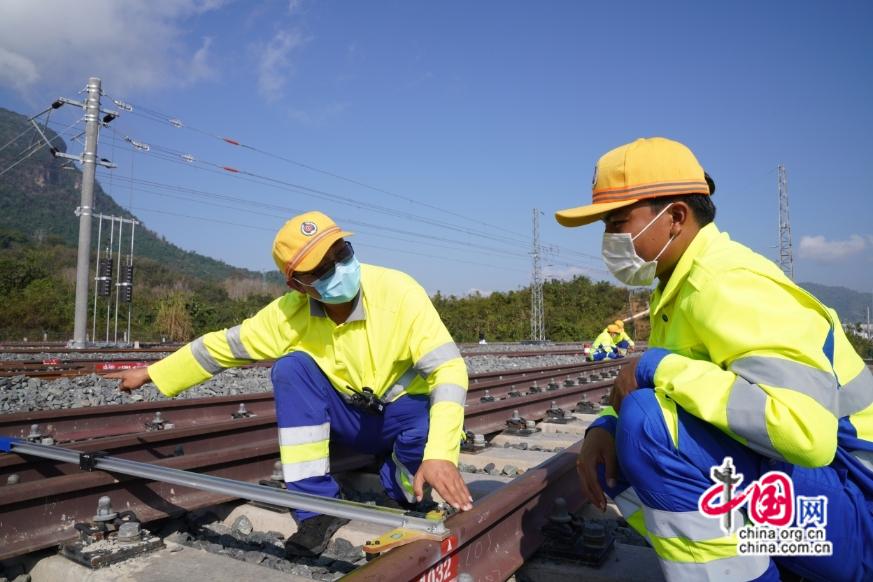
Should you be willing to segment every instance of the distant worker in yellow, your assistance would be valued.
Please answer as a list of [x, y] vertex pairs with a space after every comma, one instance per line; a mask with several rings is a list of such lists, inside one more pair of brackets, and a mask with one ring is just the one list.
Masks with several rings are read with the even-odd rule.
[[[607, 152], [596, 164], [592, 204], [556, 212], [557, 221], [568, 228], [603, 221], [602, 255], [611, 273], [628, 286], [648, 286], [659, 278], [651, 299], [649, 349], [624, 366], [614, 382], [611, 408], [588, 429], [577, 462], [585, 497], [605, 509], [604, 492], [615, 501], [627, 521], [651, 542], [668, 581], [729, 580], [777, 581], [782, 569], [809, 581], [873, 581], [873, 375], [850, 344], [836, 314], [786, 276], [773, 262], [734, 241], [715, 226], [714, 184], [687, 146], [664, 138], [640, 139]], [[817, 547], [747, 542], [770, 532], [798, 533], [829, 542]], [[744, 205], [740, 212], [760, 212], [757, 205]]]
[[[137, 389], [150, 380], [164, 396], [172, 397], [226, 369], [261, 360], [277, 359], [271, 372], [277, 415], [280, 459], [288, 490], [328, 497], [339, 497], [341, 489], [330, 474], [329, 443], [338, 442], [358, 451], [385, 459], [379, 475], [388, 494], [408, 509], [421, 500], [427, 483], [458, 510], [471, 510], [472, 498], [457, 468], [468, 379], [463, 358], [423, 288], [407, 274], [359, 262], [346, 233], [322, 212], [309, 212], [292, 218], [278, 231], [273, 244], [273, 258], [291, 290], [236, 327], [208, 333], [147, 368], [107, 375], [122, 380], [121, 390]], [[286, 553], [309, 557], [324, 552], [332, 536], [347, 520], [295, 509], [298, 531], [285, 542]]]
[[619, 333], [615, 342], [617, 348], [624, 353], [626, 353], [633, 350], [635, 344], [626, 332], [624, 328], [624, 321], [618, 318], [613, 324], [619, 328]]
[[616, 343], [620, 335], [620, 330], [616, 324], [609, 324], [595, 339], [592, 345], [592, 349], [588, 359], [591, 361], [600, 361], [604, 359], [615, 359], [620, 357]]

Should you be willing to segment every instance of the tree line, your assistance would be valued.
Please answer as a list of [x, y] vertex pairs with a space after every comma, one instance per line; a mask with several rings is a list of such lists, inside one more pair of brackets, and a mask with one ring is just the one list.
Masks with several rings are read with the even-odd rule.
[[[234, 278], [207, 280], [176, 271], [169, 263], [138, 257], [135, 264], [133, 301], [131, 312], [131, 338], [143, 341], [185, 341], [211, 330], [236, 325], [287, 290], [273, 278]], [[7, 340], [69, 339], [73, 327], [76, 250], [58, 238], [50, 235], [33, 239], [15, 230], [0, 228], [0, 293], [5, 300], [0, 315], [0, 338]], [[579, 276], [568, 281], [552, 280], [545, 282], [543, 289], [546, 338], [558, 342], [590, 340], [614, 319], [645, 308], [645, 298], [629, 297], [628, 290]], [[530, 289], [524, 288], [485, 295], [478, 293], [461, 297], [436, 293], [432, 301], [457, 342], [476, 342], [482, 333], [488, 341], [522, 341], [530, 338]], [[96, 341], [105, 337], [106, 299], [98, 298]], [[119, 330], [127, 329], [127, 305], [122, 303], [119, 315]], [[114, 335], [114, 305], [110, 312], [110, 340]], [[89, 327], [93, 316], [93, 294], [89, 299]]]

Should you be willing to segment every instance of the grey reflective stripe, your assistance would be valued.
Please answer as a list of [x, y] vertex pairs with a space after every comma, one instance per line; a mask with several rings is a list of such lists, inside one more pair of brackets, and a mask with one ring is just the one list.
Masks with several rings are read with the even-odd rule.
[[626, 520], [643, 507], [642, 503], [635, 491], [632, 487], [628, 487], [613, 499], [622, 515]]
[[813, 399], [837, 416], [839, 412], [837, 403], [838, 395], [838, 383], [833, 374], [795, 361], [774, 357], [752, 356], [736, 360], [730, 366], [731, 371], [741, 376], [750, 383], [782, 388], [787, 388], [806, 395]]
[[283, 478], [287, 482], [293, 482], [310, 477], [319, 476], [323, 476], [329, 473], [330, 468], [329, 457], [295, 463], [282, 463]]
[[658, 557], [665, 577], [670, 582], [710, 582], [732, 580], [753, 580], [763, 575], [770, 565], [770, 556], [743, 556], [739, 555], [705, 562], [676, 562]]
[[766, 456], [781, 458], [773, 446], [767, 431], [765, 417], [766, 395], [762, 389], [756, 385], [750, 383], [741, 376], [737, 376], [728, 399], [727, 414], [728, 428], [736, 434], [746, 439], [749, 448]]
[[391, 388], [382, 395], [381, 400], [387, 403], [393, 402], [397, 398], [406, 391], [406, 389], [413, 380], [418, 374], [414, 368], [410, 367], [397, 381]]
[[440, 366], [449, 361], [461, 357], [458, 347], [454, 342], [449, 342], [434, 349], [420, 358], [414, 365], [414, 366], [422, 376], [426, 378]]
[[458, 404], [464, 406], [466, 399], [467, 391], [461, 386], [453, 384], [439, 384], [430, 392], [430, 400], [431, 406], [440, 402], [453, 402]]
[[856, 450], [849, 453], [854, 457], [873, 475], [873, 452], [860, 450]]
[[839, 395], [839, 417], [849, 416], [857, 413], [869, 407], [873, 402], [873, 372], [865, 365], [858, 375], [840, 388]]
[[279, 444], [284, 446], [306, 444], [328, 440], [330, 435], [330, 423], [326, 422], [319, 425], [315, 425], [295, 427], [279, 427]]
[[[723, 537], [726, 535], [721, 528], [721, 518], [716, 519], [708, 517], [696, 510], [692, 511], [674, 512], [654, 509], [643, 506], [643, 511], [647, 532], [663, 538], [673, 538], [678, 537], [693, 541], [706, 541]], [[743, 515], [735, 509], [732, 513], [733, 524], [740, 525], [744, 523]]]
[[205, 345], [203, 337], [202, 335], [191, 343], [191, 350], [195, 359], [207, 373], [214, 375], [224, 369], [213, 357], [209, 352]]
[[[392, 460], [395, 465], [395, 470], [394, 479], [401, 491], [402, 491], [407, 502], [412, 503], [416, 502], [413, 485], [414, 481], [414, 476], [403, 463], [400, 462], [396, 455], [396, 451], [392, 451]], [[408, 489], [405, 483], [409, 484]]]
[[241, 325], [238, 325], [227, 330], [226, 337], [229, 347], [233, 356], [237, 359], [253, 360], [253, 359], [246, 349], [241, 339]]

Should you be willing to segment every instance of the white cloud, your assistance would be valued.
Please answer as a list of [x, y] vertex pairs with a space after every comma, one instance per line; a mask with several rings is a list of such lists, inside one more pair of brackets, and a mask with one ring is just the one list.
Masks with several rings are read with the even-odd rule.
[[31, 60], [24, 56], [10, 51], [0, 47], [0, 82], [9, 85], [20, 91], [36, 82], [39, 78], [39, 73], [35, 64]]
[[846, 240], [827, 240], [824, 235], [810, 236], [803, 236], [800, 241], [799, 250], [800, 258], [826, 262], [836, 262], [866, 250], [869, 243], [873, 243], [872, 237], [865, 237], [854, 233]]
[[279, 30], [268, 43], [259, 50], [258, 81], [258, 87], [262, 96], [271, 101], [277, 100], [283, 96], [285, 84], [292, 73], [291, 53], [297, 48], [305, 44], [306, 40], [300, 32], [295, 30]]
[[54, 87], [83, 85], [89, 76], [101, 77], [108, 92], [123, 93], [134, 89], [161, 88], [213, 77], [214, 72], [209, 62], [211, 40], [205, 39], [199, 49], [188, 45], [185, 38], [189, 18], [221, 8], [227, 0], [151, 0], [147, 2], [106, 0], [88, 0], [87, 5], [66, 0], [3, 0], [3, 16], [0, 20], [0, 81], [11, 85], [25, 96], [45, 88], [41, 86], [49, 82]]
[[190, 64], [190, 75], [188, 81], [193, 82], [204, 80], [210, 80], [216, 78], [217, 72], [210, 63], [210, 50], [212, 43], [212, 37], [204, 37], [201, 47], [195, 52]]

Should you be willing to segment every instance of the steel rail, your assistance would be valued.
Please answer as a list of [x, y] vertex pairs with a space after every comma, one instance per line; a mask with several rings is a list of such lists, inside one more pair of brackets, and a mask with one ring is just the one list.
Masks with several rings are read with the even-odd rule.
[[[38, 430], [51, 435], [60, 443], [121, 434], [140, 433], [148, 424], [153, 422], [155, 413], [160, 412], [165, 422], [172, 423], [178, 428], [200, 425], [230, 418], [244, 404], [249, 413], [264, 416], [275, 412], [272, 391], [255, 393], [197, 398], [182, 398], [125, 404], [23, 412], [0, 415], [0, 434], [26, 439], [33, 424], [38, 425]], [[606, 370], [619, 366], [629, 360], [616, 360], [612, 362], [566, 366], [553, 366], [509, 372], [471, 375], [467, 399], [468, 407], [475, 406], [487, 389], [495, 397], [505, 396], [519, 385], [554, 378], [586, 377], [590, 380], [598, 374], [604, 376]], [[527, 392], [523, 386], [518, 392]], [[563, 380], [558, 384], [563, 388]]]
[[571, 364], [509, 371], [510, 372], [479, 374], [471, 375], [468, 391], [468, 402], [482, 397], [487, 389], [495, 397], [507, 394], [514, 389], [524, 392], [527, 388], [535, 385], [545, 391], [547, 383], [554, 381], [560, 385], [566, 380], [575, 380], [584, 379], [589, 382], [598, 380], [597, 376], [605, 379], [613, 374], [612, 370], [616, 370], [631, 359], [620, 359], [607, 362]]
[[506, 428], [506, 422], [516, 409], [520, 416], [528, 420], [538, 420], [544, 418], [553, 401], [559, 407], [575, 406], [585, 395], [588, 401], [594, 402], [609, 391], [612, 385], [612, 380], [559, 388], [556, 390], [525, 394], [517, 398], [506, 398], [490, 402], [472, 403], [465, 408], [465, 428], [475, 433], [492, 433]]
[[[74, 474], [45, 477], [0, 488], [0, 560], [45, 548], [76, 537], [75, 522], [89, 522], [100, 497], [109, 495], [114, 506], [132, 510], [145, 523], [237, 499], [233, 496], [108, 473], [103, 471], [85, 472], [80, 471]], [[149, 466], [162, 466], [243, 481], [257, 481], [270, 475], [278, 458], [275, 436], [208, 450], [198, 453], [170, 457], [153, 461]], [[363, 455], [341, 456], [331, 455], [331, 470], [338, 473], [359, 468], [370, 463], [373, 457]]]
[[183, 398], [126, 404], [71, 408], [58, 410], [22, 412], [0, 415], [0, 434], [26, 438], [33, 424], [37, 424], [39, 429], [64, 442], [122, 434], [131, 434], [143, 432], [149, 423], [154, 423], [156, 413], [160, 411], [163, 422], [175, 424], [176, 429], [229, 419], [244, 404], [248, 412], [260, 416], [271, 414], [275, 409], [272, 392], [266, 391], [258, 393], [188, 399]]
[[[64, 433], [59, 428], [56, 433], [81, 437], [87, 433], [97, 434], [101, 424], [110, 423], [110, 432], [120, 429], [122, 433], [72, 445], [85, 451], [110, 450], [156, 464], [241, 480], [253, 480], [270, 474], [276, 459], [275, 414], [271, 393], [248, 395], [99, 407], [96, 417], [88, 417], [95, 409], [72, 409], [0, 416], [0, 434], [15, 423], [5, 422], [9, 416], [18, 416], [18, 427], [28, 427], [31, 420], [55, 422], [59, 427], [79, 430]], [[20, 484], [0, 488], [0, 559], [47, 547], [75, 535], [72, 526], [75, 521], [87, 521], [100, 495], [110, 494], [116, 504], [120, 502], [134, 510], [145, 522], [230, 500], [230, 496], [172, 487], [156, 482], [114, 477], [102, 472], [65, 475], [70, 467], [48, 461], [41, 465], [25, 465], [17, 455], [2, 455], [0, 459], [0, 475], [18, 471], [25, 477]], [[574, 403], [585, 393], [593, 397], [608, 390], [611, 381], [561, 387], [557, 390], [530, 394], [523, 398], [509, 398], [487, 403], [470, 403], [465, 413], [475, 432], [493, 432], [503, 428], [513, 409], [519, 409], [521, 415], [530, 419], [541, 419], [553, 399], [562, 407]], [[170, 422], [180, 420], [178, 412], [193, 406], [207, 406], [217, 403], [224, 421], [215, 423], [215, 415], [195, 411], [190, 422], [179, 422], [174, 429], [142, 433], [139, 423], [153, 413], [149, 406], [161, 407]], [[257, 417], [231, 420], [227, 416], [236, 409], [241, 401], [260, 402]], [[190, 449], [182, 457], [170, 456], [174, 446], [184, 442], [185, 437], [198, 444], [183, 444]], [[248, 430], [255, 441], [233, 437], [233, 430]], [[332, 472], [341, 472], [345, 465], [332, 459]], [[367, 462], [359, 458], [347, 468], [359, 467]], [[114, 417], [127, 418], [126, 422], [112, 423]], [[74, 417], [66, 420], [57, 418], [58, 413]], [[138, 431], [131, 432], [131, 421]], [[11, 530], [7, 525], [18, 524]], [[532, 401], [524, 405], [526, 397]]]
[[499, 581], [509, 578], [537, 549], [543, 541], [542, 528], [547, 522], [556, 498], [564, 497], [569, 511], [577, 511], [583, 504], [579, 481], [575, 468], [575, 460], [581, 445], [580, 441], [475, 503], [472, 510], [453, 515], [445, 523], [453, 534], [443, 542], [419, 541], [391, 550], [346, 575], [343, 580], [350, 582], [397, 580], [427, 582], [456, 580], [461, 574], [468, 574], [475, 580]]
[[266, 486], [152, 464], [129, 460], [97, 453], [85, 453], [52, 445], [35, 444], [8, 437], [0, 437], [0, 452], [13, 453], [69, 463], [88, 464], [87, 471], [98, 470], [181, 486], [274, 505], [279, 507], [294, 508], [354, 520], [359, 520], [395, 528], [402, 528], [436, 534], [445, 533], [443, 520], [409, 516], [405, 510], [374, 506], [347, 500], [330, 498]]

